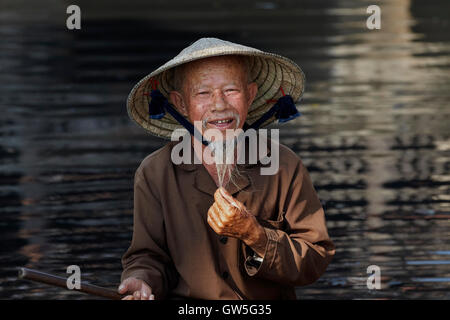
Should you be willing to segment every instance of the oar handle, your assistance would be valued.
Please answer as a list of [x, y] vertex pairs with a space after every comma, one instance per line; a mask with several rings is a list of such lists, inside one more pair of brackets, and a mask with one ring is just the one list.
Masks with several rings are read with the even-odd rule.
[[[39, 271], [23, 267], [19, 269], [19, 278], [29, 280], [35, 281], [67, 289], [70, 290], [67, 286], [67, 279], [63, 277], [57, 276]], [[90, 284], [85, 282], [80, 282], [80, 289], [75, 288], [71, 290], [73, 290], [109, 299], [119, 300], [123, 297], [119, 293], [113, 290]]]

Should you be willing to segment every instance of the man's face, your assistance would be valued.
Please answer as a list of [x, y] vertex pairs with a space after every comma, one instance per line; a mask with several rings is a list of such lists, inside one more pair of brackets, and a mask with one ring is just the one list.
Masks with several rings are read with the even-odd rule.
[[247, 117], [248, 110], [253, 101], [257, 91], [257, 87], [256, 83], [248, 83], [246, 70], [244, 66], [238, 58], [230, 56], [223, 56], [204, 59], [190, 63], [183, 68], [183, 80], [181, 85], [180, 92], [175, 91], [171, 92], [171, 100], [182, 114], [186, 116], [193, 124], [197, 121], [201, 122], [203, 127], [202, 130], [209, 129], [217, 129], [224, 133], [226, 129], [233, 129], [242, 128]]

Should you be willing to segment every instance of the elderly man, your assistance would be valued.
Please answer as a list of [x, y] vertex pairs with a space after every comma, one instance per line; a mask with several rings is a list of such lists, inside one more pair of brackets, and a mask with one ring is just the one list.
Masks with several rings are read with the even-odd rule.
[[196, 133], [215, 128], [225, 136], [225, 131], [240, 129], [248, 130], [267, 125], [276, 120], [286, 121], [298, 115], [293, 101], [299, 99], [303, 91], [304, 77], [300, 68], [289, 59], [248, 47], [213, 38], [203, 38], [185, 49], [176, 57], [140, 81], [130, 93], [127, 106], [130, 117], [151, 134], [169, 138], [173, 130], [183, 125], [192, 135], [192, 159], [202, 159], [200, 163], [191, 162], [175, 164], [171, 157], [173, 149], [179, 142], [173, 141], [145, 158], [135, 173], [134, 188], [134, 226], [132, 242], [122, 260], [124, 270], [119, 292], [126, 295], [125, 299], [172, 299], [183, 298], [206, 299], [296, 299], [294, 287], [313, 283], [323, 274], [335, 252], [334, 246], [328, 235], [323, 210], [308, 173], [300, 158], [285, 146], [279, 144], [279, 169], [273, 175], [262, 175], [260, 169], [265, 164], [236, 163], [235, 158], [224, 175], [219, 171], [217, 163], [206, 162], [202, 157], [204, 151], [214, 144], [203, 136], [195, 140]]

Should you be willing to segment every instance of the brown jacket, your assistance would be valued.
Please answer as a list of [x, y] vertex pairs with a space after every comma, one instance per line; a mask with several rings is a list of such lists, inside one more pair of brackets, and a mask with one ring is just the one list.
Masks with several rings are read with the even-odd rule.
[[144, 159], [135, 173], [134, 188], [134, 226], [132, 244], [122, 258], [123, 267], [122, 280], [131, 277], [142, 279], [152, 287], [155, 298], [182, 297], [201, 299], [296, 299], [294, 287], [313, 283], [324, 273], [335, 252], [334, 245], [327, 232], [323, 210], [308, 173], [300, 158], [287, 147], [280, 145], [280, 169], [276, 175], [260, 175], [260, 163], [252, 165], [238, 165], [241, 175], [235, 184], [226, 188], [231, 194], [244, 204], [257, 218], [264, 227], [269, 240], [259, 269], [248, 265], [245, 260], [253, 252], [241, 240], [218, 236], [207, 223], [207, 211], [214, 201], [213, 195], [218, 187], [202, 164], [184, 164], [176, 165], [171, 162], [171, 150], [176, 142], [171, 142]]

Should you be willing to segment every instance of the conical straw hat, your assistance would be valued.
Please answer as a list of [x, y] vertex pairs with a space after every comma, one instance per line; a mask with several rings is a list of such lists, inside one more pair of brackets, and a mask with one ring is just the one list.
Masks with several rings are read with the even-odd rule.
[[[131, 119], [150, 133], [159, 137], [170, 138], [173, 131], [178, 128], [183, 128], [168, 112], [160, 119], [150, 119], [148, 109], [151, 98], [149, 93], [154, 89], [158, 89], [168, 100], [170, 91], [174, 90], [173, 79], [174, 67], [193, 61], [215, 56], [230, 55], [242, 55], [248, 59], [252, 81], [258, 85], [258, 92], [253, 103], [250, 107], [246, 122], [251, 124], [268, 111], [283, 94], [289, 95], [297, 102], [303, 94], [305, 79], [304, 73], [298, 65], [289, 59], [276, 54], [264, 52], [260, 50], [215, 38], [202, 38], [181, 51], [178, 55], [139, 81], [132, 89], [127, 100], [127, 111]], [[274, 115], [262, 125], [266, 126], [276, 120]]]

